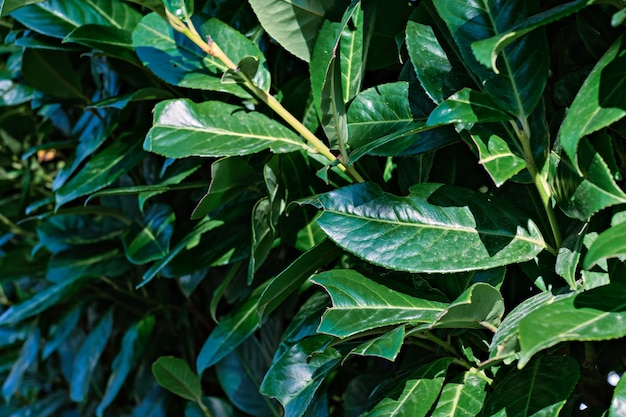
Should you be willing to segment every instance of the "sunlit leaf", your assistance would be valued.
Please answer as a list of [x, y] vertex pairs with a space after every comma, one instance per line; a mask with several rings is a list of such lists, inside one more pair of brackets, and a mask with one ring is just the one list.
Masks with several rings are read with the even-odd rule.
[[191, 371], [188, 364], [182, 359], [169, 356], [164, 356], [157, 359], [152, 366], [152, 371], [157, 382], [163, 387], [175, 394], [192, 401], [199, 400], [202, 396], [200, 381], [199, 377]]

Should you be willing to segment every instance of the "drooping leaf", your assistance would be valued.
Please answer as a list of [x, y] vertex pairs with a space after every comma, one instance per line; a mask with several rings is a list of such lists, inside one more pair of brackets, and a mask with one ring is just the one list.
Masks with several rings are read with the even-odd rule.
[[565, 280], [573, 291], [577, 288], [577, 277], [576, 272], [579, 264], [585, 233], [587, 229], [588, 223], [579, 223], [573, 227], [569, 235], [564, 239], [562, 244], [558, 251], [555, 267], [555, 272], [565, 279]]
[[507, 46], [501, 53], [498, 67], [501, 71], [498, 75], [477, 61], [470, 47], [474, 42], [504, 33], [519, 22], [538, 11], [539, 1], [514, 2], [479, 0], [468, 2], [461, 0], [434, 0], [434, 4], [440, 17], [444, 20], [458, 47], [464, 60], [483, 86], [484, 90], [499, 106], [520, 119], [524, 119], [529, 116], [541, 98], [547, 81], [549, 66], [548, 58], [549, 54], [545, 33], [540, 29], [531, 32]]
[[626, 238], [626, 223], [619, 223], [602, 232], [593, 242], [584, 258], [583, 268], [589, 269], [603, 259], [612, 258], [626, 255]]
[[307, 149], [296, 134], [280, 124], [259, 113], [249, 113], [239, 107], [216, 101], [212, 101], [196, 104], [187, 99], [163, 101], [157, 104], [154, 114], [154, 124], [148, 133], [144, 145], [146, 150], [174, 158], [193, 156], [212, 156], [216, 157], [252, 154], [268, 148], [277, 153]]
[[77, 352], [73, 362], [72, 373], [70, 381], [70, 398], [76, 402], [81, 402], [85, 401], [90, 385], [91, 376], [97, 365], [112, 332], [113, 326], [113, 310], [111, 307], [103, 316], [85, 339]]
[[467, 88], [465, 88], [455, 93], [440, 104], [432, 111], [427, 120], [427, 124], [434, 125], [456, 123], [497, 122], [510, 120], [512, 118], [504, 112], [489, 96]]
[[164, 257], [169, 251], [170, 240], [173, 232], [174, 227], [175, 215], [170, 206], [164, 204], [158, 203], [150, 207], [141, 225], [134, 223], [132, 228], [128, 232], [122, 239], [127, 259], [134, 264], [143, 264]]
[[316, 391], [332, 369], [338, 364], [342, 355], [334, 348], [324, 346], [333, 338], [323, 335], [316, 335], [304, 339], [296, 343], [274, 360], [261, 385], [260, 392], [272, 398], [276, 398], [283, 406], [285, 417], [299, 417], [303, 415], [314, 397]]
[[182, 359], [169, 356], [162, 356], [155, 361], [152, 366], [152, 371], [157, 382], [163, 387], [175, 394], [188, 400], [195, 401], [200, 401], [202, 394], [200, 380], [198, 376], [190, 370], [188, 363]]
[[485, 387], [487, 382], [474, 373], [470, 372], [465, 372], [462, 377], [454, 380], [444, 385], [439, 398], [432, 415], [434, 417], [472, 417], [478, 415], [483, 407], [486, 395]]
[[579, 367], [577, 363], [572, 357], [564, 356], [540, 356], [522, 371], [513, 370], [495, 387], [493, 392], [486, 401], [485, 406], [481, 415], [488, 417], [505, 415], [511, 417], [523, 417], [535, 415], [556, 416], [566, 403], [579, 378]]
[[545, 305], [525, 316], [519, 324], [519, 331], [520, 355], [519, 366], [525, 366], [537, 352], [565, 341], [586, 341], [616, 339], [626, 335], [626, 328], [621, 324], [626, 318], [625, 306], [626, 294], [626, 286], [622, 283], [613, 283], [589, 290], [573, 296], [558, 300], [553, 303]]
[[422, 417], [426, 416], [431, 407], [440, 395], [447, 369], [451, 362], [451, 358], [442, 358], [422, 366], [418, 369], [408, 378], [400, 383], [381, 401], [370, 410], [362, 415], [364, 417], [381, 417], [386, 416], [409, 417]]
[[[366, 183], [347, 187], [319, 196], [317, 202], [323, 211], [317, 222], [332, 240], [345, 249], [373, 263], [395, 269], [416, 272], [454, 272], [490, 268], [523, 261], [531, 259], [544, 248], [545, 244], [538, 229], [531, 220], [513, 208], [494, 198], [453, 186], [423, 183], [414, 185], [408, 197], [397, 197], [384, 192], [374, 184]], [[381, 245], [379, 239], [384, 237], [385, 245]]]
[[497, 187], [502, 185], [521, 171], [526, 167], [526, 163], [523, 157], [518, 154], [521, 152], [514, 152], [507, 141], [494, 132], [487, 129], [473, 129], [471, 137], [478, 149], [480, 158], [479, 162], [483, 165]]
[[36, 361], [41, 339], [40, 330], [36, 326], [31, 332], [23, 345], [18, 358], [13, 364], [9, 373], [2, 385], [2, 395], [7, 403], [8, 403], [10, 399], [20, 388], [26, 372]]
[[504, 301], [499, 291], [490, 285], [485, 283], [476, 283], [469, 288], [448, 306], [445, 309], [435, 320], [431, 327], [436, 328], [480, 328], [484, 327], [493, 330], [499, 325], [504, 312]]
[[358, 346], [350, 351], [346, 357], [347, 359], [350, 355], [367, 356], [374, 356], [394, 361], [401, 349], [404, 341], [405, 330], [405, 326], [401, 325], [392, 330], [381, 335], [370, 339], [362, 343]]
[[582, 149], [578, 151], [579, 145], [582, 138], [623, 118], [626, 114], [626, 82], [623, 76], [623, 69], [626, 64], [626, 43], [623, 37], [619, 37], [597, 63], [583, 84], [570, 107], [562, 124], [559, 134], [560, 141], [564, 151], [573, 163], [576, 170], [581, 171], [583, 162], [579, 160], [586, 151]]
[[264, 29], [287, 50], [299, 58], [307, 62], [309, 61], [313, 47], [313, 43], [318, 33], [319, 28], [323, 21], [326, 13], [335, 3], [331, 0], [294, 0], [290, 1], [282, 0], [251, 0], [250, 4]]
[[[160, 78], [169, 83], [177, 86], [198, 89], [225, 92], [244, 98], [252, 97], [245, 89], [236, 83], [222, 83], [222, 74], [228, 70], [227, 66], [216, 58], [208, 55], [191, 41], [181, 34], [177, 33], [162, 17], [155, 13], [151, 13], [144, 17], [133, 33], [132, 40], [137, 54], [143, 63]], [[259, 70], [253, 80], [261, 88], [265, 90], [269, 89], [270, 81], [269, 71], [264, 66], [265, 60], [264, 56], [255, 44], [238, 31], [230, 27], [217, 19], [213, 18], [196, 25], [197, 29], [205, 36], [209, 36], [222, 50], [227, 51], [231, 60], [238, 62], [247, 57], [256, 57], [259, 61]]]
[[324, 313], [318, 331], [342, 338], [375, 328], [410, 323], [414, 324], [423, 323], [431, 323], [445, 310], [446, 304], [413, 297], [390, 289], [369, 279], [355, 271], [335, 269], [315, 275], [310, 281], [323, 287], [330, 295], [333, 303], [332, 307]]
[[116, 0], [47, 0], [21, 8], [10, 15], [28, 28], [51, 37], [63, 39], [71, 32], [82, 25], [91, 24], [97, 24], [132, 31], [139, 21], [141, 15], [124, 1]]

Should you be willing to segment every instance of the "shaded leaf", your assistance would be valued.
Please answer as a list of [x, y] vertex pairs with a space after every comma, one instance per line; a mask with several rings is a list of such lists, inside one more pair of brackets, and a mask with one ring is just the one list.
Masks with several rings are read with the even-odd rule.
[[470, 372], [465, 372], [462, 377], [455, 380], [444, 385], [438, 401], [432, 414], [433, 417], [472, 417], [478, 415], [483, 407], [486, 395], [486, 381], [474, 373]]
[[578, 278], [576, 272], [579, 264], [583, 242], [586, 234], [588, 223], [580, 223], [573, 226], [571, 232], [567, 235], [558, 251], [555, 267], [555, 272], [561, 276], [567, 283], [571, 289], [575, 290], [577, 286], [576, 282]]
[[120, 250], [116, 248], [107, 250], [100, 247], [89, 247], [85, 246], [81, 249], [77, 248], [54, 255], [50, 260], [46, 272], [46, 279], [51, 282], [56, 283], [61, 283], [72, 276], [81, 277], [95, 277], [104, 276], [113, 277], [121, 275], [129, 269], [129, 265], [124, 260], [123, 255]]
[[[214, 416], [227, 417], [236, 417], [237, 415], [232, 405], [226, 400], [216, 397], [203, 397], [202, 402], [206, 407]], [[185, 417], [206, 417], [204, 413], [196, 403], [188, 402], [185, 408]]]
[[29, 4], [40, 2], [45, 0], [0, 0], [0, 16], [4, 16], [16, 10]]
[[152, 366], [152, 371], [157, 382], [163, 387], [175, 394], [188, 400], [195, 401], [200, 401], [202, 394], [200, 380], [198, 376], [191, 371], [187, 362], [182, 359], [169, 356], [162, 356], [155, 361]]
[[109, 56], [122, 59], [132, 63], [139, 63], [139, 59], [135, 53], [130, 31], [111, 26], [95, 24], [86, 24], [80, 26], [68, 34], [63, 40], [63, 42], [71, 42], [79, 44], [102, 51]]
[[[414, 185], [408, 197], [397, 197], [382, 191], [377, 185], [366, 183], [347, 187], [318, 196], [317, 202], [324, 211], [317, 221], [326, 234], [341, 247], [373, 263], [395, 269], [416, 272], [454, 272], [490, 268], [523, 261], [531, 259], [544, 248], [545, 244], [538, 229], [532, 221], [507, 204], [491, 197], [453, 186], [423, 183]], [[385, 240], [385, 245], [380, 245], [381, 239]]]
[[300, 149], [304, 150], [306, 147], [295, 133], [278, 123], [259, 113], [250, 113], [239, 107], [216, 101], [212, 101], [196, 104], [186, 99], [168, 100], [156, 104], [154, 115], [154, 124], [148, 133], [143, 146], [146, 150], [174, 158], [193, 156], [212, 156], [217, 157], [253, 154], [268, 148], [274, 152], [288, 152]]
[[365, 68], [365, 58], [364, 53], [368, 47], [365, 30], [364, 13], [360, 6], [351, 13], [351, 24], [344, 26], [341, 34], [340, 47], [340, 59], [343, 99], [345, 103], [349, 102], [360, 90]]
[[11, 398], [22, 386], [22, 382], [25, 374], [30, 367], [36, 363], [41, 337], [39, 329], [36, 326], [30, 333], [23, 345], [17, 360], [13, 364], [9, 373], [2, 385], [1, 391], [6, 402], [8, 402]]
[[511, 417], [523, 417], [535, 415], [556, 416], [563, 407], [579, 379], [579, 369], [578, 364], [573, 358], [566, 356], [541, 356], [534, 361], [521, 371], [513, 370], [496, 386], [486, 402], [482, 413], [485, 417], [505, 415]]
[[456, 123], [497, 122], [510, 120], [512, 118], [498, 107], [498, 106], [488, 95], [466, 88], [465, 88], [455, 93], [440, 104], [434, 109], [428, 117], [427, 124], [434, 125]]
[[73, 363], [71, 379], [70, 380], [70, 398], [76, 402], [82, 402], [86, 400], [87, 395], [90, 385], [91, 376], [96, 367], [111, 334], [113, 327], [113, 309], [109, 309], [103, 316], [86, 338], [76, 353]]
[[497, 328], [504, 313], [504, 301], [499, 291], [495, 288], [488, 284], [482, 283], [476, 283], [469, 288], [448, 306], [444, 310], [431, 325], [432, 328], [480, 328], [485, 327], [492, 330]]
[[626, 286], [622, 283], [611, 283], [611, 284], [591, 289], [573, 296], [558, 300], [551, 304], [547, 304], [525, 316], [519, 324], [519, 332], [520, 354], [519, 367], [523, 366], [529, 362], [533, 355], [542, 350], [562, 342], [575, 340], [580, 341], [603, 340], [620, 338], [626, 335], [626, 328], [621, 324], [626, 318]]
[[347, 359], [350, 355], [367, 356], [374, 356], [386, 359], [394, 362], [403, 345], [405, 332], [405, 326], [403, 325], [398, 327], [379, 336], [369, 339], [350, 351], [346, 357]]
[[70, 335], [75, 328], [80, 317], [81, 311], [81, 307], [76, 307], [54, 324], [51, 327], [49, 331], [49, 335], [42, 350], [42, 358], [45, 359], [49, 357]]
[[479, 161], [485, 168], [497, 187], [501, 186], [508, 180], [513, 177], [526, 167], [526, 163], [523, 157], [519, 156], [519, 153], [514, 152], [507, 141], [495, 133], [480, 129], [472, 130], [471, 138], [478, 148], [480, 159]]
[[169, 251], [170, 241], [174, 228], [175, 214], [169, 205], [158, 203], [151, 206], [141, 224], [133, 223], [133, 225], [126, 235], [122, 239], [127, 259], [134, 264], [143, 264], [164, 257]]
[[45, 94], [60, 98], [84, 98], [78, 74], [74, 70], [65, 52], [27, 48], [24, 52], [22, 60], [22, 72], [28, 84]]
[[330, 294], [333, 306], [325, 312], [317, 332], [329, 334], [342, 338], [356, 334], [370, 329], [407, 323], [431, 323], [445, 310], [446, 304], [413, 297], [388, 288], [369, 279], [353, 270], [341, 270], [337, 269], [318, 274], [310, 280], [323, 287]]

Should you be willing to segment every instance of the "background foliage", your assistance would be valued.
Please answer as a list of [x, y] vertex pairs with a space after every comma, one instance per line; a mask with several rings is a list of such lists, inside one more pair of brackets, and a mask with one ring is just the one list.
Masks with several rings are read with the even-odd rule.
[[431, 0], [404, 2], [241, 0], [0, 0], [0, 332], [1, 416], [409, 416], [624, 416], [626, 349], [626, 217], [624, 192], [626, 89], [625, 1]]

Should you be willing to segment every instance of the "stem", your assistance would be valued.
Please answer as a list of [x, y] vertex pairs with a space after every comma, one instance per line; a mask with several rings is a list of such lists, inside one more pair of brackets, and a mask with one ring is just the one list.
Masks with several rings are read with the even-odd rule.
[[206, 42], [197, 32], [189, 19], [187, 26], [177, 17], [166, 10], [167, 19], [171, 26], [177, 31], [185, 35], [206, 53], [216, 58], [220, 61], [229, 69], [237, 72], [242, 79], [245, 86], [251, 90], [256, 96], [264, 102], [291, 126], [295, 130], [318, 152], [328, 159], [332, 165], [336, 164], [339, 169], [347, 173], [357, 182], [365, 182], [363, 178], [356, 170], [353, 166], [349, 166], [347, 161], [343, 161], [335, 156], [326, 145], [297, 119], [277, 100], [271, 95], [257, 86], [247, 75], [239, 71], [238, 67], [221, 49], [209, 36]]
[[202, 398], [199, 397], [195, 400], [201, 410], [206, 417], [213, 417], [213, 415], [209, 409], [208, 409], [204, 403], [203, 404]]
[[[551, 204], [551, 192], [546, 177], [539, 172], [532, 152], [531, 141], [531, 132], [527, 118], [521, 119], [522, 127], [521, 131], [513, 121], [512, 126], [516, 132], [521, 143], [527, 168], [532, 178], [541, 200], [549, 222], [553, 236], [555, 245], [557, 249], [561, 246], [562, 239], [556, 216]], [[548, 247], [549, 251], [556, 255], [556, 249]]]

